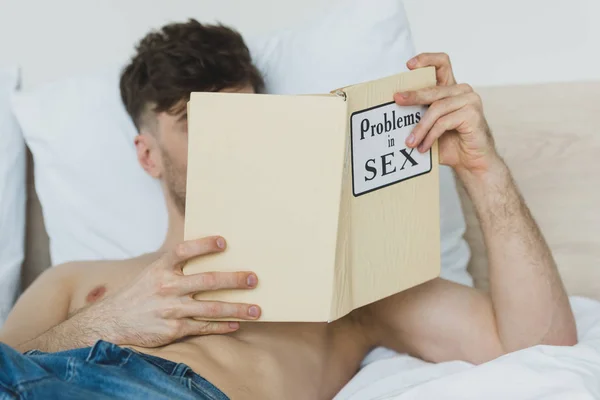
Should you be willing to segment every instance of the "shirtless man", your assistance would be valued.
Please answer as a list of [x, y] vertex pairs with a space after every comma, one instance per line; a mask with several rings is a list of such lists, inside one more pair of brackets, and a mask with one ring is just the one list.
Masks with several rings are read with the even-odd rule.
[[[191, 258], [226, 251], [226, 238], [215, 236], [182, 243], [187, 155], [187, 127], [185, 106], [190, 91], [250, 92], [261, 90], [262, 81], [240, 36], [224, 26], [205, 26], [192, 21], [168, 26], [144, 38], [121, 78], [122, 99], [140, 133], [135, 140], [139, 162], [145, 171], [162, 182], [169, 210], [169, 229], [164, 245], [156, 252], [125, 261], [78, 262], [55, 267], [44, 273], [20, 298], [0, 334], [0, 390], [14, 399], [19, 392], [44, 398], [164, 398], [329, 400], [352, 378], [364, 356], [375, 346], [384, 346], [434, 362], [459, 359], [479, 364], [502, 354], [538, 344], [575, 345], [576, 331], [570, 305], [550, 252], [494, 145], [479, 96], [467, 85], [456, 83], [448, 56], [441, 54], [422, 54], [407, 62], [410, 69], [428, 66], [436, 67], [438, 87], [394, 95], [398, 105], [426, 104], [431, 106], [406, 143], [424, 152], [439, 138], [441, 163], [452, 166], [474, 202], [484, 234], [490, 263], [490, 294], [438, 279], [364, 307], [333, 323], [252, 323], [202, 322], [192, 318], [233, 316], [248, 320], [260, 318], [260, 306], [197, 301], [190, 297], [193, 293], [224, 288], [251, 290], [260, 278], [250, 272], [182, 275], [182, 263]], [[264, 252], [269, 252], [269, 238], [265, 238]]]

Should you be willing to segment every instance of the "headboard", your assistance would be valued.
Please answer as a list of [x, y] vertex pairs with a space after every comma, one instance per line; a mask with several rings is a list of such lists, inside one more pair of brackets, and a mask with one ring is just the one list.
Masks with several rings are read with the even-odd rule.
[[[489, 123], [493, 130], [497, 147], [511, 169], [524, 197], [550, 246], [569, 294], [600, 299], [600, 82], [592, 82], [489, 88], [480, 90]], [[478, 287], [487, 288], [488, 279], [487, 260], [480, 229], [472, 206], [461, 187], [461, 198], [468, 228], [466, 236], [471, 248], [472, 254], [469, 269]]]

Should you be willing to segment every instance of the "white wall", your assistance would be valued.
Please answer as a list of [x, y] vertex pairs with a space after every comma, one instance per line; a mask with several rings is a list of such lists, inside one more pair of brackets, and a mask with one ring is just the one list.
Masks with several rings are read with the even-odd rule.
[[405, 5], [410, 19], [417, 51], [445, 51], [451, 55], [458, 79], [477, 85], [490, 85], [583, 80], [600, 80], [600, 0], [405, 0]]
[[[0, 64], [20, 64], [23, 68], [23, 86], [27, 88], [42, 82], [112, 64], [123, 63], [131, 53], [133, 44], [151, 27], [158, 27], [166, 22], [191, 17], [210, 22], [218, 17], [224, 22], [235, 25], [246, 34], [258, 34], [285, 27], [309, 18], [327, 7], [325, 0], [4, 0], [0, 0]], [[421, 51], [444, 51], [451, 54], [459, 80], [478, 85], [489, 85], [574, 80], [600, 80], [600, 25], [596, 20], [600, 14], [600, 0], [405, 0], [417, 48]]]
[[282, 1], [278, 0], [0, 0], [0, 64], [18, 63], [22, 66], [24, 87], [29, 87], [38, 83], [75, 73], [114, 64], [123, 64], [133, 52], [133, 45], [152, 27], [157, 28], [168, 22], [179, 21], [192, 17], [202, 21], [213, 21], [218, 20], [236, 27], [245, 34], [258, 34], [285, 27], [294, 21], [298, 22], [325, 8], [324, 2], [319, 0]]

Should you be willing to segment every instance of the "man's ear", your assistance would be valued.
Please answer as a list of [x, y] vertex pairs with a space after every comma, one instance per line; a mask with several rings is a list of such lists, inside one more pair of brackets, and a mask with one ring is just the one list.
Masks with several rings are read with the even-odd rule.
[[142, 167], [148, 174], [154, 178], [159, 179], [162, 177], [163, 168], [161, 154], [159, 150], [157, 141], [152, 134], [144, 133], [140, 133], [135, 137], [134, 141], [136, 148], [138, 161]]

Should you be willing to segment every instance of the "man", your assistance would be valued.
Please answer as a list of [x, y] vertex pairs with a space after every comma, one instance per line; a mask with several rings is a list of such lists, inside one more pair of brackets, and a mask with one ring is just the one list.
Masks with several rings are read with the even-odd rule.
[[[121, 76], [122, 99], [140, 133], [135, 140], [140, 166], [163, 184], [169, 211], [169, 230], [164, 244], [158, 251], [131, 260], [75, 263], [59, 266], [44, 273], [20, 298], [0, 335], [0, 388], [10, 395], [22, 392], [45, 398], [140, 398], [269, 399], [330, 399], [350, 380], [370, 348], [384, 346], [434, 362], [458, 359], [474, 363], [484, 362], [503, 354], [537, 344], [574, 345], [577, 335], [568, 300], [548, 247], [513, 182], [508, 169], [495, 150], [479, 96], [468, 85], [456, 84], [449, 58], [443, 54], [422, 54], [407, 62], [410, 69], [435, 65], [438, 87], [396, 94], [393, 99], [400, 105], [430, 104], [429, 110], [408, 139], [407, 145], [425, 152], [439, 139], [441, 163], [452, 166], [474, 202], [486, 241], [490, 268], [490, 294], [437, 279], [357, 310], [334, 323], [253, 323], [201, 322], [193, 317], [216, 318], [233, 316], [250, 321], [260, 317], [259, 305], [229, 304], [193, 300], [194, 293], [225, 288], [250, 289], [256, 286], [259, 278], [251, 272], [182, 275], [181, 268], [187, 259], [227, 251], [225, 238], [217, 236], [182, 243], [187, 155], [187, 126], [185, 105], [190, 91], [259, 92], [263, 83], [240, 36], [224, 26], [203, 26], [194, 21], [170, 25], [145, 37], [138, 46], [136, 54]], [[269, 252], [268, 236], [263, 251]]]

